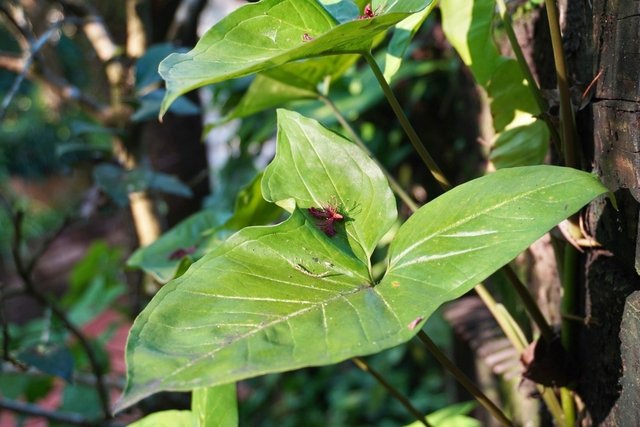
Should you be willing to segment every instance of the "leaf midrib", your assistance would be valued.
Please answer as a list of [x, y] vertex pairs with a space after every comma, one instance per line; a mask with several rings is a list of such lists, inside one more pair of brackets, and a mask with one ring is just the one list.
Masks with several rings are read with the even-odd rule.
[[[339, 292], [330, 298], [324, 301], [315, 303], [289, 314], [281, 316], [274, 320], [253, 329], [243, 334], [234, 337], [225, 342], [226, 344], [206, 352], [194, 359], [192, 359], [165, 376], [159, 383], [163, 382], [194, 366], [202, 360], [212, 357], [217, 353], [238, 342], [251, 337], [266, 329], [284, 322], [288, 322], [291, 319], [317, 309], [324, 310], [325, 306], [339, 299], [344, 298], [362, 291], [368, 288], [372, 288], [371, 284], [367, 283], [358, 286], [347, 292]], [[145, 330], [146, 325], [150, 323], [151, 319], [147, 318], [145, 323], [141, 328], [138, 337], [141, 337]], [[145, 347], [148, 349], [164, 354], [167, 352]], [[178, 290], [175, 287], [172, 291]], [[136, 374], [132, 373], [132, 376]]]
[[405, 264], [399, 264], [400, 259], [401, 260], [417, 247], [435, 237], [453, 229], [461, 226], [508, 204], [542, 191], [577, 180], [575, 179], [570, 179], [563, 181], [556, 181], [545, 186], [538, 187], [534, 189], [504, 200], [488, 208], [479, 211], [440, 229], [435, 231], [429, 235], [415, 242], [393, 258], [390, 262], [385, 275], [390, 274], [393, 270], [402, 268]]

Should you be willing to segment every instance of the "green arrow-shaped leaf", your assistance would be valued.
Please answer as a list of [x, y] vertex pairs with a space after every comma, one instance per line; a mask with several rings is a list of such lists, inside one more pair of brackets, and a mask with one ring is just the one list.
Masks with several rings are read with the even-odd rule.
[[202, 38], [193, 50], [185, 54], [171, 54], [160, 64], [159, 71], [167, 84], [167, 92], [161, 111], [162, 115], [177, 97], [197, 87], [247, 75], [292, 61], [319, 56], [368, 51], [375, 35], [387, 29], [409, 15], [426, 7], [433, 0], [409, 0], [389, 2], [374, 19], [357, 19], [341, 24], [316, 0], [265, 0], [258, 3], [247, 5], [236, 10], [211, 28]]
[[[303, 366], [331, 364], [353, 356], [377, 352], [408, 340], [437, 306], [462, 294], [518, 254], [544, 232], [605, 190], [595, 177], [572, 169], [545, 167], [506, 169], [458, 187], [423, 207], [402, 226], [390, 249], [390, 266], [380, 285], [372, 282], [368, 259], [363, 259], [386, 226], [374, 229], [379, 211], [389, 209], [385, 201], [389, 190], [377, 183], [382, 172], [369, 165], [366, 156], [347, 141], [295, 113], [279, 111], [278, 155], [263, 177], [263, 192], [269, 200], [296, 199], [297, 206], [288, 220], [276, 226], [246, 227], [189, 268], [185, 274], [164, 286], [134, 322], [127, 346], [128, 380], [119, 410], [159, 390], [187, 390], [218, 385], [262, 374], [295, 369]], [[361, 195], [359, 209], [349, 213], [351, 220], [333, 237], [327, 236], [304, 206], [320, 203], [334, 195], [342, 202], [350, 200], [356, 190], [375, 200], [369, 203]], [[362, 177], [372, 175], [370, 183]]]

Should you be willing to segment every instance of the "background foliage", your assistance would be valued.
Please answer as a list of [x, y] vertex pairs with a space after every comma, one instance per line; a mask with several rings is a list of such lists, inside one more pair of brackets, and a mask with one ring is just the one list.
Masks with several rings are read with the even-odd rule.
[[[134, 425], [193, 425], [272, 425], [405, 425], [413, 419], [376, 381], [346, 362], [277, 375], [270, 372], [343, 361], [347, 357], [383, 351], [367, 359], [422, 411], [433, 425], [480, 425], [467, 415], [474, 405], [451, 405], [468, 399], [440, 370], [423, 347], [412, 341], [401, 347], [386, 348], [408, 340], [423, 326], [442, 349], [454, 355], [453, 335], [437, 306], [461, 295], [513, 257], [535, 239], [604, 190], [593, 177], [581, 172], [539, 167], [501, 171], [436, 198], [442, 191], [407, 141], [373, 72], [358, 55], [379, 64], [415, 129], [455, 185], [495, 169], [541, 164], [549, 155], [549, 139], [554, 137], [519, 63], [499, 52], [506, 36], [497, 28], [494, 1], [434, 1], [372, 2], [373, 19], [361, 19], [366, 2], [266, 0], [231, 13], [200, 39], [194, 50], [177, 46], [195, 42], [195, 21], [209, 10], [225, 15], [214, 2], [173, 2], [159, 14], [157, 2], [129, 2], [125, 5], [50, 0], [42, 12], [18, 1], [3, 5], [0, 49], [6, 58], [29, 58], [27, 47], [43, 42], [31, 68], [23, 62], [0, 75], [0, 95], [11, 101], [4, 110], [0, 138], [0, 185], [3, 195], [0, 277], [3, 311], [18, 294], [28, 296], [3, 315], [2, 406], [17, 402], [36, 403], [51, 393], [62, 393], [58, 412], [72, 420], [97, 424], [107, 413], [115, 393], [126, 391], [120, 409], [160, 390], [189, 390], [244, 378], [234, 387], [197, 389], [191, 398], [178, 394], [149, 396], [115, 421], [128, 423], [154, 412]], [[322, 348], [311, 322], [296, 322], [300, 334], [274, 329], [244, 346], [266, 347], [245, 367], [235, 355], [214, 366], [206, 359], [211, 349], [182, 353], [181, 346], [225, 344], [250, 324], [250, 305], [237, 305], [233, 299], [279, 298], [294, 306], [303, 299], [298, 291], [264, 291], [264, 282], [272, 280], [324, 292], [323, 286], [374, 286], [354, 294], [355, 317], [346, 315], [347, 307], [335, 309], [336, 341]], [[410, 310], [425, 290], [409, 292], [387, 307], [399, 331], [390, 337], [385, 319], [369, 306], [384, 303], [369, 296], [379, 292], [387, 298], [401, 282], [422, 286], [428, 282], [427, 298]], [[121, 323], [126, 330], [135, 317], [128, 353], [130, 383], [123, 387], [122, 374], [109, 348]], [[325, 235], [306, 208], [333, 204], [346, 216], [334, 240]], [[501, 379], [493, 394], [517, 417], [522, 398], [507, 390], [509, 381]], [[390, 177], [419, 204], [437, 199], [413, 215], [405, 198], [397, 204], [386, 181]], [[113, 49], [106, 56], [88, 28], [101, 15]], [[211, 331], [189, 332], [200, 324], [210, 328], [213, 322], [225, 331], [211, 342]], [[51, 271], [57, 254], [69, 253], [66, 271]], [[286, 335], [305, 341], [306, 354], [295, 354]], [[214, 313], [205, 295], [216, 290], [222, 309]], [[164, 376], [178, 364], [193, 368], [189, 375]], [[171, 299], [177, 287], [199, 293], [198, 297]], [[104, 317], [119, 319], [94, 334], [91, 326]], [[228, 418], [214, 420], [207, 408], [224, 407]], [[524, 2], [518, 10], [525, 15], [537, 9], [536, 2]], [[505, 306], [514, 306], [509, 288], [498, 296]], [[27, 78], [13, 91], [16, 74]], [[200, 97], [187, 94], [201, 85]], [[244, 285], [230, 291], [227, 281]], [[260, 315], [273, 315], [265, 303]], [[136, 34], [146, 41], [136, 48]], [[533, 330], [523, 315], [525, 332]], [[39, 374], [21, 372], [27, 365]], [[348, 278], [331, 278], [334, 270]]]

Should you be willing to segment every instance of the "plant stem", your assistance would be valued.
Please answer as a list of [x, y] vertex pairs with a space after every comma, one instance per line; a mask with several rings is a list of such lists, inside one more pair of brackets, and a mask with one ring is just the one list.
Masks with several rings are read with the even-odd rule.
[[449, 371], [450, 371], [462, 386], [483, 406], [504, 426], [514, 426], [508, 418], [461, 370], [446, 357], [424, 331], [420, 330], [417, 335], [418, 337], [428, 350], [437, 360], [441, 364]]
[[509, 313], [504, 310], [500, 309], [501, 305], [495, 300], [483, 284], [478, 284], [474, 289], [490, 312], [515, 349], [520, 353], [525, 349], [528, 343], [522, 330]]
[[370, 374], [398, 400], [401, 404], [425, 426], [430, 427], [430, 425], [426, 419], [425, 415], [415, 408], [411, 403], [407, 397], [402, 394], [402, 393], [389, 383], [374, 369], [362, 359], [357, 357], [351, 359], [357, 367]]
[[[501, 328], [515, 349], [521, 353], [529, 344], [523, 332], [515, 320], [505, 308], [501, 304], [497, 303], [485, 287], [481, 284], [476, 286], [475, 290], [491, 312]], [[561, 426], [565, 424], [565, 414], [561, 405], [557, 397], [552, 389], [540, 385], [536, 385], [538, 390], [547, 406], [557, 425]]]
[[[555, 0], [545, 0], [545, 2], [554, 56], [560, 104], [560, 114], [562, 126], [562, 143], [565, 165], [571, 167], [578, 168], [577, 147], [577, 132], [575, 126], [575, 119], [570, 96], [567, 65], [563, 47], [557, 7]], [[566, 244], [564, 254], [563, 287], [562, 312], [572, 314], [575, 310], [576, 289], [575, 274], [574, 275], [577, 259], [577, 252], [570, 245]], [[567, 426], [573, 426], [575, 422], [575, 408], [572, 393], [567, 387], [561, 389], [561, 400]], [[562, 343], [571, 358], [572, 353], [573, 327], [567, 320], [563, 319], [561, 337]]]
[[[8, 320], [5, 315], [5, 301], [13, 294], [5, 289], [6, 284], [0, 281], [0, 323], [2, 330], [2, 359], [10, 363], [22, 371], [26, 370], [27, 367], [21, 362], [13, 357], [10, 352], [11, 336], [10, 334]], [[0, 366], [0, 372], [4, 371], [4, 367]]]
[[520, 297], [521, 300], [524, 304], [527, 311], [539, 328], [542, 336], [547, 342], [551, 342], [554, 337], [554, 332], [536, 303], [531, 296], [530, 292], [516, 274], [510, 265], [506, 265], [501, 269]]
[[369, 156], [383, 172], [389, 182], [391, 189], [409, 208], [414, 213], [418, 208], [418, 206], [389, 172], [373, 155], [353, 128], [348, 122], [332, 100], [328, 97], [324, 95], [319, 95], [319, 98], [332, 110], [340, 124], [350, 135], [357, 146], [369, 155]]
[[[562, 276], [563, 292], [561, 303], [561, 313], [566, 314], [571, 316], [575, 314], [577, 297], [576, 292], [576, 272], [579, 254], [578, 252], [571, 244], [564, 243]], [[571, 361], [575, 351], [576, 324], [563, 316], [561, 328], [561, 342]], [[570, 389], [563, 387], [561, 390], [561, 399], [567, 427], [575, 425], [575, 408], [573, 394]]]
[[578, 165], [576, 149], [576, 134], [575, 123], [569, 88], [567, 65], [562, 42], [562, 38], [558, 16], [558, 10], [555, 0], [545, 0], [545, 5], [547, 14], [555, 64], [560, 104], [560, 113], [562, 132], [562, 143], [565, 165], [576, 168]]
[[412, 126], [408, 120], [392, 90], [384, 77], [383, 73], [370, 52], [365, 52], [363, 55], [372, 70], [382, 89], [384, 94], [412, 145], [419, 155], [435, 179], [445, 191], [450, 189], [452, 186], [425, 147]]
[[573, 394], [571, 390], [565, 387], [561, 387], [560, 392], [562, 405], [562, 409], [564, 416], [565, 421], [564, 425], [567, 427], [572, 427], [576, 425], [576, 415]]
[[504, 0], [497, 0], [497, 4], [500, 16], [503, 22], [507, 36], [514, 54], [522, 72], [528, 84], [529, 88], [540, 111], [540, 118], [546, 123], [549, 130], [552, 141], [560, 146], [560, 138], [554, 125], [551, 121], [546, 113], [549, 107], [547, 102], [542, 95], [538, 85], [524, 56], [520, 45], [514, 32], [511, 17], [508, 13], [506, 5]]

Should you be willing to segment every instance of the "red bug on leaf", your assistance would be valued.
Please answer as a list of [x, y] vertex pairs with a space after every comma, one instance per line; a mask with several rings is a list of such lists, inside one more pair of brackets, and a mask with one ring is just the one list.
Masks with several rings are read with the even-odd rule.
[[328, 205], [323, 208], [313, 208], [315, 207], [308, 208], [309, 213], [315, 218], [319, 220], [317, 224], [320, 230], [324, 232], [327, 236], [332, 237], [336, 235], [335, 223], [344, 220], [345, 216], [339, 212], [337, 206]]
[[195, 246], [192, 246], [184, 248], [179, 248], [172, 252], [168, 257], [169, 260], [179, 260], [195, 252], [197, 248]]
[[378, 13], [379, 7], [374, 11], [372, 8], [371, 3], [370, 3], [365, 6], [365, 7], [363, 11], [363, 15], [359, 16], [359, 20], [366, 19], [370, 19], [375, 17]]

